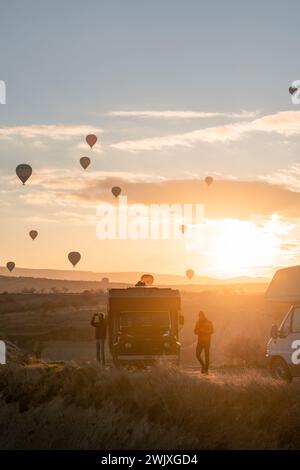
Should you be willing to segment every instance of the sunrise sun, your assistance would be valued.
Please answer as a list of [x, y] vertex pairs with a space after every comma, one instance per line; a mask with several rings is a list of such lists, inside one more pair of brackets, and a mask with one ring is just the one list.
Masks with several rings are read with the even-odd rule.
[[244, 275], [249, 276], [257, 274], [263, 267], [272, 265], [276, 262], [276, 258], [278, 253], [278, 237], [265, 226], [258, 228], [254, 222], [234, 220], [229, 220], [218, 221], [215, 225], [216, 230], [212, 231], [212, 234], [208, 241], [208, 247], [211, 269], [217, 276], [227, 277]]

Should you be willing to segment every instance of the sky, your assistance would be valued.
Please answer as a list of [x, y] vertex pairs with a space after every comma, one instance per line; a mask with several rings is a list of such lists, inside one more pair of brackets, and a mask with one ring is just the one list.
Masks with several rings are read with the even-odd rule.
[[[6, 104], [0, 104], [0, 198], [1, 202], [0, 265], [13, 260], [18, 267], [65, 269], [71, 268], [66, 255], [71, 251], [81, 252], [80, 269], [98, 271], [146, 271], [181, 274], [190, 268], [197, 274], [217, 277], [246, 276], [270, 276], [278, 267], [299, 264], [300, 208], [300, 105], [293, 104], [287, 88], [300, 77], [298, 54], [300, 6], [298, 2], [264, 1], [163, 1], [69, 0], [45, 2], [35, 0], [2, 2], [0, 20], [0, 79], [6, 83]], [[174, 240], [99, 240], [97, 208], [103, 203], [118, 204], [110, 192], [112, 186], [120, 186], [129, 204], [204, 204], [201, 236], [191, 239], [187, 234]], [[33, 169], [33, 175], [24, 187], [17, 178], [14, 168], [21, 163], [29, 163]], [[97, 144], [90, 150], [84, 139], [90, 132], [98, 136]], [[91, 158], [91, 164], [85, 172], [78, 162], [83, 155]], [[30, 229], [39, 230], [38, 238], [33, 242], [28, 235]], [[215, 182], [208, 188], [202, 180], [209, 174]], [[177, 225], [186, 221], [174, 219]]]

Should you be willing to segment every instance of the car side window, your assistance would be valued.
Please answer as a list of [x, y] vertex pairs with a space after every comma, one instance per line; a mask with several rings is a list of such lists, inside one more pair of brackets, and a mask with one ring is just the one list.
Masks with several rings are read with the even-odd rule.
[[290, 333], [291, 319], [291, 314], [289, 314], [282, 324], [280, 328], [280, 335], [281, 337], [285, 337]]
[[296, 307], [293, 312], [292, 323], [292, 332], [295, 333], [299, 332], [300, 334], [300, 307]]

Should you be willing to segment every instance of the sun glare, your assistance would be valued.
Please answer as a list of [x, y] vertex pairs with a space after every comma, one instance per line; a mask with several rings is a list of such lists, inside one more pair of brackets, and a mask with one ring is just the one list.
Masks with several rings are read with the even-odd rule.
[[212, 234], [207, 242], [210, 268], [216, 275], [226, 277], [242, 275], [256, 275], [262, 268], [275, 264], [278, 252], [278, 237], [274, 234], [274, 230], [270, 231], [265, 227], [259, 229], [255, 223], [250, 221], [228, 220], [217, 222]]

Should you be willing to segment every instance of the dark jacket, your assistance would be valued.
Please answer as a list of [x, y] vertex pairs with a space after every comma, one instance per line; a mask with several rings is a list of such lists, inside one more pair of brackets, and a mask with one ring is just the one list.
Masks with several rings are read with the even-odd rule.
[[107, 329], [106, 325], [106, 321], [107, 320], [103, 319], [99, 321], [95, 321], [95, 317], [93, 315], [91, 322], [91, 324], [94, 328], [95, 326], [95, 335], [96, 339], [105, 339], [106, 337], [106, 329]]
[[211, 321], [207, 319], [202, 320], [201, 322], [198, 320], [195, 327], [194, 332], [198, 337], [198, 342], [209, 342], [214, 331], [213, 329], [213, 325]]

